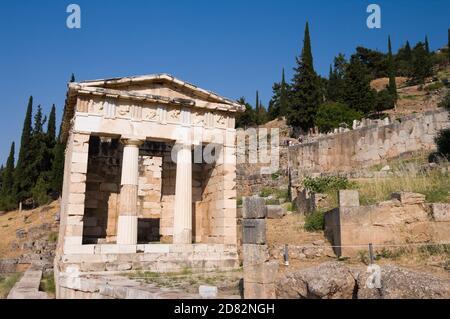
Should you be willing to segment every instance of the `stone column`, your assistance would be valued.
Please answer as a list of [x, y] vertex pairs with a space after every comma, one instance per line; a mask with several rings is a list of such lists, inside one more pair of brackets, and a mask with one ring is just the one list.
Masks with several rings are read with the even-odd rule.
[[137, 234], [138, 226], [137, 213], [138, 179], [138, 168], [139, 146], [144, 142], [136, 139], [125, 139], [121, 141], [124, 144], [121, 181], [120, 202], [120, 208], [118, 221], [117, 238], [117, 244], [129, 245], [133, 245], [137, 244]]
[[191, 145], [187, 144], [176, 144], [177, 158], [175, 201], [174, 217], [173, 240], [174, 244], [192, 244], [192, 164]]

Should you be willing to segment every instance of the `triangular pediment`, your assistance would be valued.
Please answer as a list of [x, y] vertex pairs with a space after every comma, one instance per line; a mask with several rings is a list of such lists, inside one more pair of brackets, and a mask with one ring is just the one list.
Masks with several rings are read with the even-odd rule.
[[80, 88], [91, 89], [96, 88], [124, 92], [128, 94], [139, 96], [157, 96], [170, 99], [181, 100], [204, 101], [202, 102], [222, 104], [226, 109], [227, 105], [231, 109], [238, 109], [242, 107], [235, 101], [222, 97], [215, 93], [200, 88], [192, 84], [185, 82], [167, 74], [160, 74], [156, 75], [150, 75], [99, 80], [79, 82]]

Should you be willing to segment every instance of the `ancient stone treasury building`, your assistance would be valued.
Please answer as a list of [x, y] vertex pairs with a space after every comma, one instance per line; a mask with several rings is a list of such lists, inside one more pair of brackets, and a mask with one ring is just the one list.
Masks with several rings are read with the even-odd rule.
[[64, 115], [62, 139], [67, 143], [66, 151], [59, 240], [55, 262], [55, 274], [58, 298], [70, 297], [69, 292], [77, 289], [77, 278], [88, 273], [144, 270], [161, 272], [181, 270], [187, 268], [197, 270], [231, 269], [238, 267], [236, 199], [236, 166], [235, 115], [244, 108], [235, 102], [165, 74], [69, 83]]

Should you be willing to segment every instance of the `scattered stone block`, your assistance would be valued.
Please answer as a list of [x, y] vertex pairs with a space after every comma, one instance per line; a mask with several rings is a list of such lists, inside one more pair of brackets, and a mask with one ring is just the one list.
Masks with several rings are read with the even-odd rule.
[[432, 206], [432, 213], [433, 219], [437, 222], [450, 222], [450, 204], [446, 203], [433, 203]]
[[270, 219], [280, 219], [286, 215], [286, 212], [284, 208], [280, 205], [267, 205], [267, 218]]
[[342, 207], [355, 207], [360, 206], [359, 197], [359, 192], [356, 190], [339, 190], [339, 206]]
[[260, 219], [265, 218], [267, 214], [267, 210], [264, 199], [257, 196], [252, 196], [254, 197], [243, 197], [242, 215], [244, 219]]
[[266, 219], [245, 219], [242, 221], [243, 229], [243, 244], [266, 244]]
[[16, 229], [16, 238], [21, 239], [25, 238], [27, 235], [27, 234], [26, 230], [22, 229], [18, 229], [17, 231]]

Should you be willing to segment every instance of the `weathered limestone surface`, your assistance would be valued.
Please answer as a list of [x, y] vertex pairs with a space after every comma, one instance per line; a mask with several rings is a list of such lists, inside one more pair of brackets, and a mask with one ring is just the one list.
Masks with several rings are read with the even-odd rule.
[[266, 244], [266, 219], [243, 219], [242, 223], [243, 227], [243, 244]]
[[450, 204], [446, 203], [433, 203], [432, 206], [432, 214], [435, 221], [440, 222], [450, 222]]
[[411, 115], [397, 120], [391, 120], [387, 123], [383, 122], [374, 123], [343, 132], [338, 132], [318, 137], [314, 140], [289, 147], [289, 159], [292, 172], [292, 182], [294, 186], [299, 185], [303, 176], [309, 176], [315, 173], [340, 172], [349, 172], [361, 167], [373, 166], [391, 158], [396, 158], [403, 154], [423, 150], [432, 150], [436, 148], [434, 138], [440, 130], [450, 126], [447, 110], [438, 109], [418, 114]]
[[280, 299], [397, 299], [446, 299], [450, 297], [450, 284], [449, 280], [443, 279], [424, 273], [414, 272], [406, 269], [391, 265], [381, 265], [380, 288], [368, 288], [366, 283], [369, 275], [365, 268], [353, 267], [340, 262], [327, 262], [317, 266], [286, 274], [280, 277], [276, 282], [276, 296]]
[[42, 275], [42, 271], [31, 267], [24, 273], [23, 277], [15, 284], [15, 285], [11, 290], [6, 299], [47, 299], [48, 297], [46, 293], [39, 290], [40, 282]]
[[[446, 204], [435, 204], [431, 205], [425, 204], [425, 196], [421, 194], [409, 193], [394, 193], [391, 200], [376, 205], [366, 206], [354, 206], [353, 204], [360, 201], [353, 196], [353, 202], [343, 201], [347, 205], [353, 206], [341, 206], [325, 214], [325, 233], [332, 242], [335, 247], [336, 254], [340, 256], [355, 256], [359, 250], [365, 250], [371, 242], [378, 251], [384, 247], [389, 248], [393, 245], [408, 244], [448, 243], [450, 239], [450, 222], [445, 221]], [[340, 191], [340, 197], [347, 192]], [[433, 211], [432, 217], [428, 211]]]
[[[185, 268], [208, 269], [237, 267], [236, 174], [235, 115], [244, 108], [235, 102], [165, 74], [75, 83], [69, 83], [61, 138], [67, 142], [61, 211], [61, 222], [57, 253], [55, 260], [57, 295], [64, 296], [64, 287], [59, 284], [58, 277], [65, 277], [67, 269], [76, 269], [81, 272], [142, 270], [171, 271]], [[211, 162], [202, 157], [194, 163], [196, 149], [202, 151], [213, 144], [216, 161]], [[179, 161], [174, 162], [172, 148], [180, 145], [184, 146], [177, 152]], [[148, 245], [158, 241], [161, 245]]]

